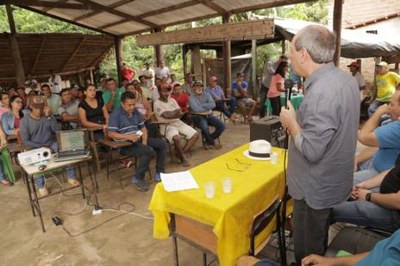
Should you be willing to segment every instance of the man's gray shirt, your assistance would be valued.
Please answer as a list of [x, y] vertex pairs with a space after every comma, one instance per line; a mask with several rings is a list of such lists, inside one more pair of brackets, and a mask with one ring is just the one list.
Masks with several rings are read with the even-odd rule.
[[317, 69], [307, 80], [304, 85], [307, 91], [304, 99], [297, 113], [297, 120], [302, 129], [289, 144], [289, 155], [287, 175], [290, 195], [297, 200], [305, 200], [308, 206], [314, 209], [322, 209], [331, 207], [346, 200], [351, 192], [353, 181], [354, 158], [356, 149], [360, 102], [359, 89], [356, 81], [352, 76], [335, 67], [333, 63], [328, 63]]

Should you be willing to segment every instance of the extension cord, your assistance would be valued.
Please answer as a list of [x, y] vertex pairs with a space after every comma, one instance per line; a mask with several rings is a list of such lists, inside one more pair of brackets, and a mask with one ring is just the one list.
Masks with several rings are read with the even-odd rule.
[[95, 215], [93, 216], [101, 214], [103, 211], [103, 210], [99, 208], [100, 209], [93, 209], [92, 211], [92, 215]]

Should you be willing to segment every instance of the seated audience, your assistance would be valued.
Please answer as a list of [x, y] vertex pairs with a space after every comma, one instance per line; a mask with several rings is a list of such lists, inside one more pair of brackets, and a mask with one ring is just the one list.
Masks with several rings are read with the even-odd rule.
[[135, 93], [127, 91], [122, 94], [121, 99], [121, 107], [117, 108], [111, 113], [108, 125], [108, 136], [116, 140], [123, 140], [132, 142], [131, 146], [121, 148], [120, 153], [127, 156], [136, 156], [138, 159], [138, 163], [136, 171], [132, 179], [132, 183], [136, 186], [138, 190], [143, 192], [148, 190], [144, 177], [149, 165], [150, 160], [156, 151], [157, 152], [156, 167], [156, 172], [153, 179], [160, 182], [160, 173], [165, 172], [165, 153], [166, 145], [163, 140], [154, 138], [149, 138], [142, 116], [135, 107], [136, 97]]
[[[0, 156], [0, 183], [4, 186], [12, 186], [13, 184], [7, 180], [3, 169], [3, 162]], [[7, 138], [5, 133], [4, 133], [2, 128], [0, 126], [0, 151], [7, 146]]]
[[71, 90], [67, 88], [66, 89], [62, 89], [60, 93], [61, 99], [61, 105], [58, 109], [58, 112], [64, 122], [68, 122], [73, 129], [77, 128], [79, 120], [78, 117], [78, 110], [79, 102], [74, 100], [72, 100]]
[[102, 97], [104, 103], [108, 111], [108, 112], [112, 112], [113, 108], [116, 108], [120, 106], [121, 97], [122, 93], [126, 90], [122, 87], [117, 89], [117, 86], [116, 81], [112, 78], [108, 78], [110, 79], [107, 79], [106, 87], [107, 87], [106, 91], [103, 92]]
[[2, 125], [4, 132], [7, 136], [17, 136], [20, 126], [20, 122], [21, 120], [27, 112], [24, 113], [23, 108], [22, 110], [23, 104], [23, 100], [18, 96], [12, 96], [9, 103], [10, 109], [8, 112], [4, 113], [1, 119]]
[[212, 97], [216, 104], [216, 108], [215, 109], [221, 112], [227, 117], [228, 117], [231, 122], [235, 123], [235, 122], [237, 118], [235, 113], [236, 104], [236, 100], [234, 97], [230, 97], [229, 100], [229, 109], [225, 106], [225, 102], [227, 102], [227, 100], [224, 93], [222, 89], [217, 83], [217, 77], [213, 76], [210, 79], [210, 85], [206, 90]]
[[5, 112], [9, 111], [9, 100], [10, 96], [9, 96], [8, 92], [2, 91], [0, 94], [0, 119]]
[[[60, 130], [56, 118], [52, 115], [50, 107], [45, 105], [45, 102], [43, 98], [39, 96], [33, 96], [30, 103], [31, 110], [30, 114], [21, 119], [20, 128], [20, 134], [23, 145], [29, 149], [34, 149], [42, 147], [48, 147], [54, 152], [58, 152], [58, 147], [55, 135]], [[49, 194], [49, 192], [46, 186], [44, 177], [42, 176], [36, 178], [35, 182], [39, 189], [39, 196], [43, 197]], [[76, 180], [75, 169], [72, 167], [67, 167], [66, 170], [68, 178], [68, 183], [74, 186], [81, 184]]]
[[101, 101], [96, 98], [96, 89], [94, 85], [90, 84], [85, 88], [85, 99], [79, 103], [78, 110], [79, 121], [80, 121], [82, 127], [98, 127], [104, 129], [96, 131], [94, 135], [95, 139], [98, 140], [104, 138], [103, 130], [106, 129], [109, 116], [106, 106]]
[[53, 93], [48, 84], [45, 84], [41, 86], [41, 90], [45, 99], [46, 99], [47, 105], [48, 106], [49, 106], [53, 115], [58, 115], [58, 107], [60, 106], [61, 102], [60, 96], [54, 93]]
[[256, 102], [252, 99], [247, 96], [247, 92], [248, 84], [245, 80], [244, 82], [244, 77], [242, 73], [237, 73], [236, 78], [236, 79], [232, 84], [232, 96], [236, 98], [238, 107], [240, 108], [241, 112], [244, 117], [244, 119], [248, 121], [248, 122], [252, 122], [253, 120], [252, 116], [255, 111], [256, 106]]
[[[187, 158], [186, 153], [197, 141], [199, 137], [199, 135], [196, 130], [191, 127], [180, 120], [183, 114], [179, 106], [175, 100], [170, 97], [170, 87], [168, 86], [162, 85], [159, 90], [160, 98], [154, 104], [154, 110], [158, 121], [167, 123], [167, 125], [160, 125], [160, 131], [165, 132], [165, 136], [169, 142], [174, 144], [177, 156], [181, 161], [184, 167], [190, 166], [190, 163]], [[187, 140], [185, 147], [181, 147], [180, 134], [184, 135]]]
[[175, 84], [173, 88], [173, 92], [171, 94], [171, 98], [172, 98], [176, 101], [180, 108], [183, 114], [181, 118], [181, 120], [185, 122], [186, 124], [191, 125], [192, 123], [192, 119], [191, 115], [189, 111], [189, 95], [185, 92], [183, 90], [182, 86], [178, 83], [176, 84]]
[[[194, 126], [200, 128], [202, 136], [205, 140], [204, 147], [207, 149], [211, 147], [218, 149], [222, 148], [222, 145], [216, 141], [225, 129], [224, 123], [216, 117], [212, 115], [212, 111], [215, 107], [215, 103], [210, 94], [203, 91], [203, 83], [199, 81], [194, 82], [192, 90], [193, 92], [189, 99], [189, 105], [192, 115]], [[214, 133], [210, 133], [209, 126], [215, 127]]]
[[[341, 203], [333, 208], [333, 222], [343, 222], [372, 227], [388, 231], [393, 232], [400, 228], [400, 155], [397, 159], [395, 167], [389, 171], [385, 171], [370, 179], [357, 184], [353, 187], [352, 196], [354, 200]], [[371, 190], [375, 188], [379, 188], [377, 192]]]
[[[280, 62], [271, 79], [268, 92], [267, 95], [270, 101], [272, 109], [272, 114], [278, 116], [279, 116], [281, 108], [281, 103], [280, 96], [281, 92], [285, 92], [285, 89], [284, 84], [286, 72], [288, 71], [288, 63], [287, 61], [283, 61], [281, 62]], [[259, 103], [262, 104], [266, 104], [264, 103]]]
[[[355, 157], [355, 170], [359, 169], [354, 176], [354, 184], [356, 185], [377, 175], [380, 173], [393, 167], [396, 159], [400, 153], [400, 101], [400, 93], [398, 90], [392, 97], [389, 105], [385, 104], [380, 106], [363, 126], [359, 132], [358, 138], [361, 143], [370, 147], [365, 150]], [[383, 126], [379, 126], [381, 117], [386, 114], [390, 115], [393, 122], [387, 124]]]

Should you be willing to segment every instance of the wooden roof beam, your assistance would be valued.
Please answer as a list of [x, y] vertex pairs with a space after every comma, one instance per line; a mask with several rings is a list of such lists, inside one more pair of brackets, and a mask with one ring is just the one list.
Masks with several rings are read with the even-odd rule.
[[153, 28], [159, 26], [157, 25], [139, 18], [120, 11], [113, 9], [109, 9], [109, 7], [104, 5], [99, 4], [89, 0], [74, 0], [91, 7], [92, 9], [103, 12], [107, 12], [117, 16], [123, 17], [124, 19], [128, 19], [136, 22]]
[[[89, 18], [90, 17], [94, 16], [102, 12], [101, 10], [96, 10], [91, 12], [90, 12], [84, 15], [74, 18], [74, 21], [77, 21]], [[107, 8], [113, 9], [131, 2], [136, 1], [134, 0], [122, 0], [107, 6]]]
[[48, 1], [36, 0], [3, 0], [3, 2], [7, 4], [11, 4], [21, 6], [34, 6], [50, 8], [72, 9], [77, 9], [81, 10], [83, 9], [87, 9], [88, 7], [87, 5], [72, 3], [52, 2]]
[[61, 17], [48, 13], [32, 8], [28, 6], [22, 5], [18, 5], [18, 7], [34, 12], [39, 14], [53, 18], [61, 21], [75, 25], [81, 27], [97, 32], [112, 36], [116, 36], [117, 35], [104, 31], [100, 30], [100, 29], [88, 26], [77, 22], [71, 21], [67, 19]]
[[46, 42], [46, 35], [43, 35], [43, 37], [38, 51], [36, 55], [34, 63], [32, 68], [31, 73], [34, 73], [36, 70], [37, 65], [39, 61], [39, 59], [41, 55], [41, 53]]
[[[47, 12], [52, 9], [51, 7], [47, 7], [43, 9], [42, 10], [42, 11]], [[56, 3], [64, 3], [68, 1], [69, 0], [60, 0]]]
[[267, 3], [260, 4], [236, 9], [229, 10], [229, 11], [231, 14], [240, 13], [244, 12], [251, 11], [268, 8], [277, 7], [281, 6], [290, 5], [307, 2], [312, 2], [309, 0], [292, 0], [288, 1], [274, 1]]
[[220, 6], [214, 3], [210, 0], [198, 0], [198, 2], [214, 10], [220, 14], [220, 15], [224, 15], [228, 13], [228, 11]]
[[199, 4], [198, 0], [193, 0], [191, 1], [185, 2], [178, 4], [169, 6], [161, 9], [155, 10], [145, 13], [142, 14], [136, 17], [142, 19], [146, 17], [154, 16], [155, 15], [159, 15], [168, 12], [180, 9], [193, 6]]
[[62, 67], [61, 72], [64, 71], [69, 62], [71, 61], [79, 50], [81, 46], [82, 46], [86, 39], [86, 37], [83, 37], [76, 47], [75, 48], [71, 54], [65, 62]]

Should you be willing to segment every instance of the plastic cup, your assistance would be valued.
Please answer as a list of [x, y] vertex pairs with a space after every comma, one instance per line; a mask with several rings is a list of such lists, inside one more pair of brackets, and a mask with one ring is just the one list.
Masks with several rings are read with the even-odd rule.
[[222, 184], [223, 192], [227, 194], [230, 193], [231, 193], [232, 189], [233, 182], [232, 182], [231, 178], [228, 177], [223, 179]]
[[271, 163], [273, 164], [277, 164], [278, 162], [278, 153], [274, 152], [272, 152], [271, 155]]
[[205, 194], [206, 198], [213, 198], [215, 193], [215, 186], [214, 182], [206, 182], [204, 185], [205, 190]]

